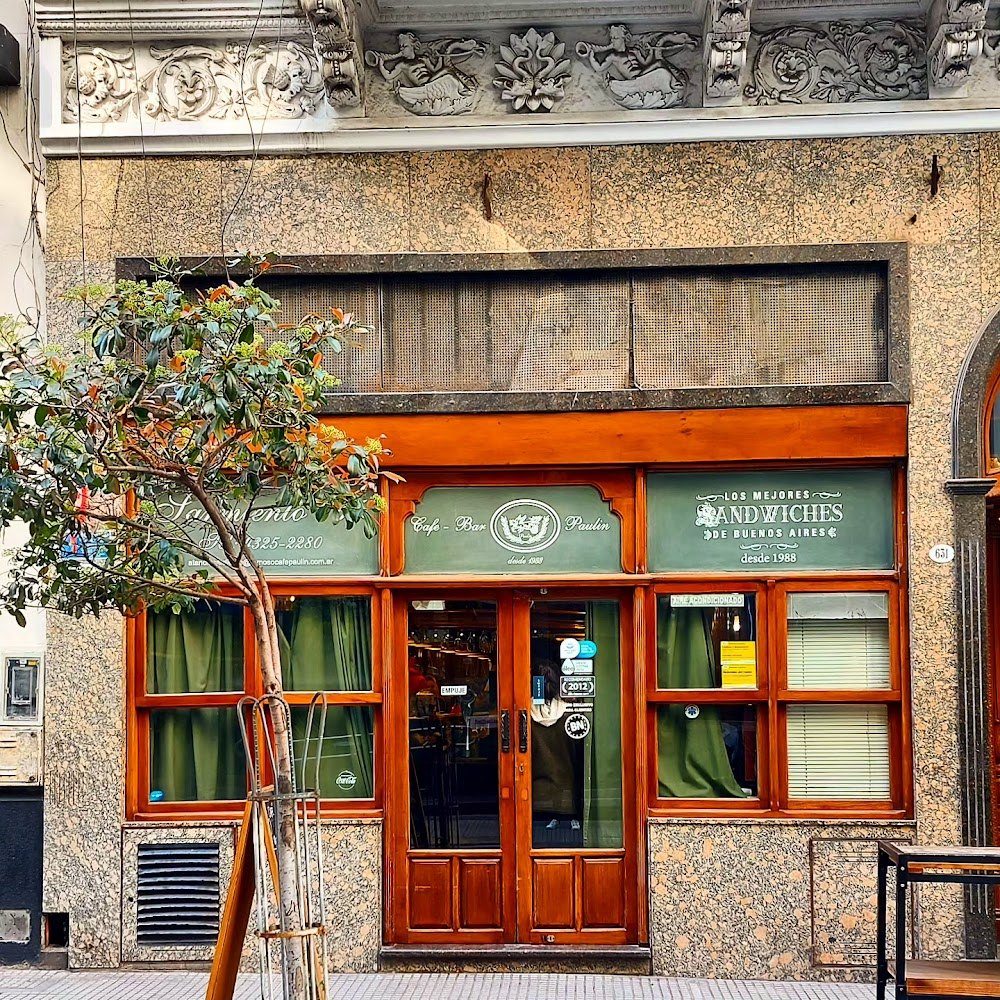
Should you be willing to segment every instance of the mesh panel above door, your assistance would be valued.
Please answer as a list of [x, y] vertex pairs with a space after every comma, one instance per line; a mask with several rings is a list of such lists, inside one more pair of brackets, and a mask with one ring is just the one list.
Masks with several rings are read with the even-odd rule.
[[878, 265], [854, 263], [800, 266], [680, 269], [647, 273], [634, 272], [635, 375], [638, 388], [661, 389], [693, 387], [836, 384], [885, 381], [887, 377], [888, 325], [884, 270]]

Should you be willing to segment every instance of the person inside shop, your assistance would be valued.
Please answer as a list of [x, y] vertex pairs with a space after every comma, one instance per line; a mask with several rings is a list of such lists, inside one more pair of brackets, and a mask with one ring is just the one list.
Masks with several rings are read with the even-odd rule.
[[544, 703], [531, 705], [531, 726], [533, 833], [533, 846], [582, 846], [583, 768], [583, 741], [574, 739], [566, 733], [565, 718], [571, 706], [559, 696], [559, 668], [557, 660], [549, 656], [533, 657], [532, 675], [544, 678]]

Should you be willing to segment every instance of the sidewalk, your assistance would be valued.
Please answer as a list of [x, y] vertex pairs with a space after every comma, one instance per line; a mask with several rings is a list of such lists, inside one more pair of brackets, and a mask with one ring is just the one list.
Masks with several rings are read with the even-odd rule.
[[[625, 976], [542, 974], [408, 974], [344, 975], [331, 976], [329, 1000], [874, 1000], [874, 986], [806, 983], [745, 982]], [[203, 1000], [207, 974], [180, 972], [79, 972], [0, 969], [0, 1000]], [[255, 1000], [260, 997], [258, 976], [241, 976], [235, 1000]], [[280, 986], [274, 996], [280, 997]]]

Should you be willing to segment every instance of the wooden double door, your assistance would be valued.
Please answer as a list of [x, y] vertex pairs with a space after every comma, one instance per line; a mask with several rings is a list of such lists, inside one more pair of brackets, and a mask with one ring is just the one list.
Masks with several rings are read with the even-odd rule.
[[548, 592], [541, 590], [410, 593], [396, 595], [389, 772], [391, 777], [387, 809], [387, 936], [392, 943], [446, 943], [623, 944], [640, 940], [639, 826], [636, 811], [636, 731], [631, 593]]

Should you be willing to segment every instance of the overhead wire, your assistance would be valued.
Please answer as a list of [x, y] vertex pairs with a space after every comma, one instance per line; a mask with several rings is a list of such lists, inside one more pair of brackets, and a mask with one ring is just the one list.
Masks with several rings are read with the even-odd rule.
[[140, 94], [139, 64], [136, 50], [133, 17], [132, 0], [128, 0], [127, 7], [129, 31], [132, 59], [132, 63], [135, 68], [136, 78], [136, 91], [135, 95], [136, 109], [136, 114], [139, 130], [140, 150], [149, 234], [150, 260], [158, 257], [156, 250], [157, 244], [153, 227], [152, 199], [149, 180], [147, 155], [141, 105]]
[[[87, 277], [86, 240], [85, 226], [83, 154], [82, 109], [79, 74], [80, 68], [78, 40], [78, 23], [77, 0], [71, 0], [73, 55], [76, 81], [77, 143], [76, 147], [78, 168], [81, 264], [82, 283], [85, 288], [88, 284]], [[85, 314], [86, 302], [82, 297], [81, 306]]]

